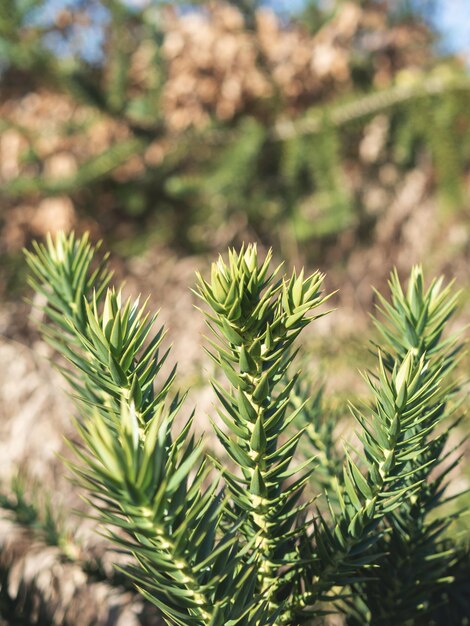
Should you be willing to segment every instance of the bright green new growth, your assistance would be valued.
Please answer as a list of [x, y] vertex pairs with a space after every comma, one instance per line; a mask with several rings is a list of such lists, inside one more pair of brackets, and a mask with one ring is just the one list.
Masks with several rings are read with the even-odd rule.
[[[269, 270], [271, 255], [260, 261], [252, 244], [213, 265], [210, 282], [198, 275], [197, 293], [206, 305], [204, 310], [212, 335], [209, 353], [224, 378], [212, 382], [221, 407], [211, 423], [229, 459], [211, 459], [191, 434], [191, 418], [175, 433], [174, 420], [185, 398], [173, 392], [175, 371], [161, 381], [161, 368], [169, 352], [159, 355], [164, 334], [140, 302], [123, 301], [121, 293], [107, 287], [111, 277], [104, 261], [92, 272], [94, 251], [86, 238], [61, 235], [27, 253], [34, 288], [45, 296], [43, 334], [72, 365], [61, 369], [74, 390], [79, 410], [77, 425], [82, 445], [73, 447], [78, 458], [74, 467], [111, 539], [135, 557], [135, 564], [128, 572], [144, 596], [160, 608], [168, 624], [226, 626], [296, 625], [324, 613], [324, 601], [338, 602], [357, 624], [413, 623], [423, 612], [432, 610], [431, 595], [448, 581], [447, 572], [455, 560], [457, 546], [441, 538], [451, 519], [441, 519], [434, 511], [445, 499], [445, 477], [452, 462], [445, 443], [457, 419], [453, 399], [458, 388], [449, 380], [460, 346], [455, 338], [442, 338], [445, 324], [456, 308], [456, 295], [438, 279], [425, 292], [421, 269], [414, 268], [405, 294], [396, 275], [391, 280], [392, 303], [380, 300], [384, 322], [376, 322], [383, 340], [377, 350], [377, 371], [365, 375], [374, 401], [361, 410], [352, 406], [362, 450], [347, 449], [344, 460], [332, 457], [332, 430], [314, 423], [322, 405], [301, 398], [305, 386], [292, 368], [294, 342], [303, 328], [323, 313], [322, 274], [284, 276], [279, 269]], [[323, 484], [330, 510], [328, 515], [313, 506], [312, 484]], [[402, 575], [405, 561], [410, 580]]]

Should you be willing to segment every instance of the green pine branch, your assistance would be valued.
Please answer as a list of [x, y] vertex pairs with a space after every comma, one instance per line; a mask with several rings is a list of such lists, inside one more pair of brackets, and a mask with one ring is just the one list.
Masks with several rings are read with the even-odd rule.
[[[408, 520], [402, 527], [407, 536], [404, 542], [411, 546], [413, 541], [412, 532], [417, 508], [423, 515], [436, 507], [436, 492], [441, 494], [442, 476], [428, 485], [429, 474], [439, 463], [445, 439], [454, 425], [452, 400], [458, 388], [446, 377], [454, 367], [460, 347], [455, 338], [443, 339], [442, 334], [445, 324], [455, 309], [458, 294], [452, 294], [450, 286], [442, 290], [442, 279], [433, 282], [428, 292], [424, 295], [422, 271], [417, 267], [412, 271], [406, 298], [395, 273], [391, 279], [392, 304], [380, 297], [386, 322], [376, 322], [385, 341], [379, 345], [377, 371], [364, 376], [374, 398], [374, 404], [361, 410], [352, 406], [352, 412], [360, 426], [358, 437], [363, 447], [362, 451], [348, 449], [341, 482], [337, 482], [336, 497], [340, 513], [331, 508], [333, 530], [329, 527], [322, 515], [316, 530], [316, 543], [321, 566], [313, 575], [317, 586], [302, 596], [306, 604], [315, 602], [334, 586], [354, 583], [357, 569], [376, 561], [381, 551], [388, 549], [384, 542], [389, 535], [385, 525], [407, 512]], [[386, 581], [399, 580], [399, 568], [392, 574], [384, 562], [383, 575]], [[422, 523], [417, 532], [418, 541], [426, 543], [426, 529]], [[417, 573], [422, 563], [419, 556], [412, 572]], [[363, 569], [360, 579], [374, 576]], [[423, 595], [424, 584], [421, 578], [417, 585]], [[441, 426], [445, 428], [444, 434], [438, 434]]]
[[[442, 584], [453, 582], [448, 573], [457, 561], [459, 552], [457, 546], [446, 541], [446, 533], [459, 514], [446, 512], [442, 506], [447, 503], [448, 476], [460, 462], [462, 442], [449, 449], [449, 436], [459, 423], [459, 402], [455, 401], [459, 385], [448, 377], [458, 362], [462, 344], [456, 335], [443, 340], [444, 327], [457, 308], [458, 293], [452, 294], [452, 285], [443, 288], [443, 278], [433, 281], [426, 292], [421, 268], [415, 267], [412, 271], [406, 293], [402, 290], [397, 274], [393, 274], [390, 283], [392, 302], [390, 306], [379, 294], [379, 305], [384, 322], [378, 323], [387, 369], [392, 372], [398, 359], [409, 350], [425, 362], [429, 376], [439, 376], [442, 392], [439, 401], [435, 403], [436, 420], [448, 425], [437, 435], [434, 428], [425, 433], [428, 448], [420, 456], [408, 455], [406, 474], [403, 479], [404, 487], [415, 493], [386, 516], [387, 531], [381, 542], [381, 551], [385, 554], [377, 578], [366, 584], [363, 591], [373, 624], [392, 625], [390, 616], [393, 609], [394, 619], [410, 620], [434, 610], [432, 599]], [[416, 434], [427, 426], [428, 419], [415, 427]]]
[[[254, 608], [254, 570], [246, 564], [242, 571], [238, 567], [240, 552], [235, 529], [221, 536], [217, 533], [225, 502], [216, 477], [208, 480], [208, 468], [200, 442], [190, 435], [192, 418], [188, 419], [177, 436], [173, 436], [173, 423], [185, 397], [169, 397], [175, 373], [170, 374], [158, 393], [153, 385], [167, 354], [160, 358], [158, 351], [163, 335], [162, 329], [155, 331], [155, 316], [149, 317], [138, 302], [123, 301], [119, 292], [106, 288], [111, 275], [103, 262], [92, 274], [90, 268], [94, 251], [86, 240], [62, 235], [44, 245], [36, 245], [36, 255], [27, 254], [35, 286], [48, 300], [42, 311], [56, 326], [45, 328], [45, 337], [73, 366], [72, 371], [61, 368], [74, 389], [80, 412], [80, 420], [75, 423], [82, 443], [72, 446], [77, 458], [71, 467], [89, 494], [100, 521], [106, 525], [111, 539], [135, 556], [137, 565], [125, 572], [132, 577], [145, 597], [157, 605], [172, 624], [216, 625], [255, 624], [255, 615], [264, 607], [261, 599]], [[234, 590], [229, 598], [226, 592], [227, 587]]]
[[284, 141], [296, 136], [321, 133], [323, 129], [323, 119], [327, 111], [330, 124], [337, 128], [376, 114], [389, 111], [396, 107], [412, 102], [437, 96], [444, 97], [450, 93], [461, 93], [468, 94], [470, 87], [470, 81], [458, 73], [452, 72], [442, 72], [438, 71], [424, 78], [417, 78], [408, 82], [381, 89], [368, 94], [356, 95], [350, 101], [313, 109], [309, 115], [295, 123], [291, 121], [285, 122], [278, 122], [273, 129], [272, 137], [273, 141]]
[[[214, 424], [216, 432], [227, 453], [238, 469], [238, 474], [224, 469], [223, 474], [234, 502], [233, 517], [246, 516], [246, 522], [241, 528], [247, 542], [255, 538], [254, 553], [258, 567], [259, 586], [262, 593], [268, 593], [270, 608], [281, 608], [278, 596], [286, 584], [292, 587], [301, 557], [296, 544], [303, 536], [304, 526], [301, 514], [306, 505], [297, 503], [312, 472], [312, 458], [299, 467], [291, 467], [292, 458], [303, 431], [299, 431], [286, 440], [283, 436], [301, 408], [291, 410], [290, 399], [298, 374], [285, 378], [294, 357], [291, 348], [302, 329], [320, 314], [308, 315], [326, 300], [321, 295], [322, 275], [318, 272], [305, 279], [303, 272], [290, 278], [278, 278], [278, 270], [269, 273], [271, 253], [259, 264], [255, 246], [249, 246], [238, 253], [230, 252], [228, 265], [221, 259], [213, 265], [210, 284], [199, 275], [198, 293], [212, 309], [207, 315], [209, 327], [216, 338], [209, 353], [230, 382], [229, 390], [214, 380], [214, 389], [222, 404], [219, 414], [230, 434]], [[280, 573], [287, 564], [287, 571]]]

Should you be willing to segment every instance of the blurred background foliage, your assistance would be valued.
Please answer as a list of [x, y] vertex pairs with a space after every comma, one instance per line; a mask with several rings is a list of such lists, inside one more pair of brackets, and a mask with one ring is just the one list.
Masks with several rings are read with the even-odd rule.
[[459, 215], [468, 218], [468, 165], [470, 161], [469, 106], [470, 78], [462, 60], [436, 53], [435, 34], [426, 21], [422, 3], [374, 1], [307, 2], [293, 15], [280, 14], [251, 0], [228, 3], [178, 3], [83, 0], [3, 0], [0, 10], [0, 144], [1, 218], [0, 253], [10, 259], [31, 238], [59, 228], [89, 228], [128, 255], [157, 242], [186, 252], [218, 250], [249, 237], [274, 246], [285, 256], [317, 264], [348, 257], [356, 248], [369, 242], [412, 174], [416, 204], [432, 191], [438, 196], [439, 212], [432, 218], [455, 223]]
[[[264, 248], [273, 245], [275, 258], [327, 271], [327, 289], [340, 289], [335, 302], [339, 309], [307, 341], [306, 370], [328, 362], [326, 402], [332, 441], [348, 430], [344, 398], [363, 393], [354, 368], [367, 364], [363, 336], [374, 299], [371, 284], [382, 289], [393, 265], [403, 277], [414, 263], [423, 263], [428, 276], [442, 272], [463, 287], [462, 311], [455, 329], [459, 333], [470, 320], [470, 78], [467, 58], [444, 51], [437, 29], [438, 3], [428, 0], [309, 0], [290, 2], [161, 2], [157, 0], [1, 0], [0, 9], [0, 334], [30, 345], [36, 340], [26, 320], [24, 267], [20, 248], [58, 229], [90, 230], [94, 241], [102, 237], [113, 251], [115, 267], [133, 291], [152, 292], [174, 341], [174, 360], [180, 361], [185, 382], [199, 389], [198, 406], [210, 410], [198, 334], [202, 327], [188, 292], [198, 269], [229, 246], [255, 240]], [[74, 603], [59, 594], [57, 614], [51, 616], [49, 600], [43, 602], [51, 580], [11, 588], [10, 564], [23, 563], [17, 571], [34, 571], [28, 546], [20, 551], [12, 527], [0, 528], [0, 545], [6, 535], [11, 543], [0, 559], [0, 606], [13, 624], [19, 596], [50, 624], [87, 624], [103, 601], [101, 580], [112, 590], [115, 579], [101, 559], [60, 527], [54, 498], [45, 508], [31, 502], [16, 483], [0, 497], [3, 510], [19, 512], [13, 524], [39, 528], [54, 547], [54, 559], [85, 572], [86, 592]], [[0, 382], [1, 481], [21, 462], [44, 455], [34, 437], [54, 443], [57, 431], [66, 431], [63, 409], [52, 409], [53, 421], [38, 435], [30, 429], [55, 401], [52, 388], [43, 392], [50, 374], [42, 375], [26, 348], [0, 342], [0, 358], [18, 360]], [[159, 623], [136, 607], [130, 618], [129, 599], [121, 589], [114, 609], [126, 625]], [[33, 472], [54, 492], [65, 493], [56, 461], [46, 471], [38, 461]], [[467, 467], [454, 479], [456, 490], [470, 486]], [[72, 575], [58, 570], [53, 583]], [[464, 597], [468, 590], [462, 583], [458, 593]]]

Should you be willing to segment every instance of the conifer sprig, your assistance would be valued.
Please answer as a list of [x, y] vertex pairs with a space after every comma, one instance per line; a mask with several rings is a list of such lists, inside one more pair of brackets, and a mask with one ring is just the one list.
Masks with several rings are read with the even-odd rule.
[[94, 250], [87, 241], [61, 235], [53, 242], [36, 246], [36, 254], [27, 256], [36, 289], [48, 299], [42, 310], [56, 326], [45, 328], [45, 336], [72, 366], [72, 370], [62, 369], [75, 391], [80, 413], [77, 425], [82, 444], [72, 446], [79, 460], [72, 467], [97, 510], [97, 517], [105, 526], [111, 539], [135, 556], [137, 565], [128, 571], [143, 594], [160, 608], [171, 624], [188, 625], [255, 624], [264, 602], [255, 600], [255, 571], [245, 562], [243, 569], [239, 569], [240, 552], [235, 530], [220, 536], [218, 529], [224, 505], [224, 497], [218, 486], [218, 477], [208, 480], [208, 468], [200, 444], [190, 434], [192, 418], [188, 419], [176, 437], [172, 434], [175, 417], [185, 397], [168, 398], [175, 372], [164, 381], [159, 392], [155, 392], [155, 381], [166, 355], [160, 358], [158, 352], [163, 335], [162, 329], [155, 330], [156, 316], [150, 317], [138, 302], [123, 301], [119, 292], [106, 288], [111, 274], [101, 262], [96, 271], [91, 271]]
[[212, 309], [207, 315], [209, 327], [218, 341], [212, 343], [211, 357], [225, 373], [230, 384], [229, 390], [214, 380], [213, 385], [222, 407], [219, 413], [229, 433], [214, 424], [216, 432], [227, 453], [238, 468], [237, 474], [225, 469], [223, 474], [234, 503], [231, 514], [236, 518], [242, 516], [247, 519], [241, 528], [247, 542], [255, 538], [254, 548], [261, 592], [267, 593], [271, 607], [279, 608], [279, 592], [289, 580], [292, 586], [301, 556], [298, 550], [298, 542], [304, 534], [304, 524], [300, 515], [306, 505], [298, 503], [304, 486], [311, 476], [312, 458], [300, 467], [290, 467], [302, 430], [286, 439], [282, 438], [301, 408], [292, 411], [290, 399], [298, 374], [286, 375], [294, 357], [291, 346], [303, 328], [320, 313], [310, 314], [326, 300], [321, 294], [323, 276], [318, 272], [307, 278], [294, 272], [290, 279], [278, 278], [279, 268], [269, 274], [270, 251], [263, 263], [258, 263], [257, 248], [251, 245], [239, 252], [230, 251], [228, 266], [221, 258], [212, 268], [210, 284], [199, 275], [198, 293]]
[[[377, 372], [364, 375], [374, 398], [374, 404], [362, 410], [355, 407], [351, 409], [360, 426], [358, 436], [363, 446], [363, 452], [349, 450], [343, 470], [343, 481], [337, 485], [337, 499], [341, 509], [340, 513], [332, 512], [334, 526], [333, 533], [322, 518], [316, 534], [317, 547], [322, 564], [318, 577], [320, 588], [348, 582], [360, 566], [378, 559], [374, 553], [392, 552], [384, 560], [380, 589], [390, 581], [392, 587], [401, 587], [399, 567], [390, 570], [390, 560], [403, 558], [403, 545], [417, 558], [411, 571], [420, 575], [419, 581], [396, 595], [394, 602], [402, 602], [406, 593], [415, 598], [415, 609], [421, 606], [417, 600], [431, 591], [430, 579], [437, 581], [452, 559], [442, 567], [429, 563], [426, 557], [429, 541], [435, 540], [449, 524], [426, 520], [428, 513], [436, 507], [444, 493], [442, 473], [429, 483], [430, 473], [445, 459], [444, 444], [451, 429], [455, 426], [453, 399], [458, 387], [447, 377], [455, 366], [461, 346], [455, 337], [441, 338], [445, 324], [456, 308], [457, 295], [452, 294], [450, 285], [442, 289], [442, 279], [437, 280], [424, 292], [422, 271], [418, 266], [412, 270], [405, 296], [395, 272], [390, 283], [392, 298], [391, 304], [380, 296], [380, 310], [383, 320], [375, 322], [384, 340], [377, 351]], [[383, 592], [376, 587], [378, 605], [382, 603]], [[433, 555], [439, 562], [440, 549], [436, 546]], [[403, 543], [399, 558], [396, 551], [399, 543]], [[365, 579], [371, 577], [364, 569], [361, 574]], [[410, 615], [412, 611], [409, 605], [403, 614]], [[394, 610], [391, 602], [387, 614]], [[427, 570], [426, 582], [421, 578]]]
[[[381, 346], [387, 370], [392, 371], [403, 354], [410, 351], [425, 364], [428, 379], [434, 378], [442, 391], [436, 395], [432, 408], [423, 407], [411, 433], [414, 439], [423, 438], [424, 446], [406, 457], [406, 469], [403, 473], [403, 486], [413, 493], [412, 497], [401, 500], [399, 505], [386, 515], [385, 524], [387, 531], [381, 541], [380, 550], [384, 553], [377, 577], [361, 588], [374, 623], [391, 626], [394, 620], [405, 620], [419, 617], [434, 608], [431, 599], [442, 584], [452, 582], [448, 574], [458, 557], [458, 548], [447, 541], [444, 535], [459, 513], [444, 513], [442, 507], [447, 501], [448, 476], [459, 463], [461, 442], [448, 448], [450, 434], [460, 421], [460, 404], [457, 399], [458, 383], [448, 377], [458, 362], [463, 345], [456, 335], [443, 339], [444, 326], [456, 311], [459, 293], [452, 293], [452, 284], [443, 288], [443, 279], [436, 279], [425, 291], [422, 268], [413, 267], [406, 293], [402, 289], [397, 273], [393, 273], [389, 284], [392, 298], [391, 305], [379, 294], [379, 311], [384, 322], [376, 322], [382, 338]], [[436, 432], [437, 424], [446, 425]]]

